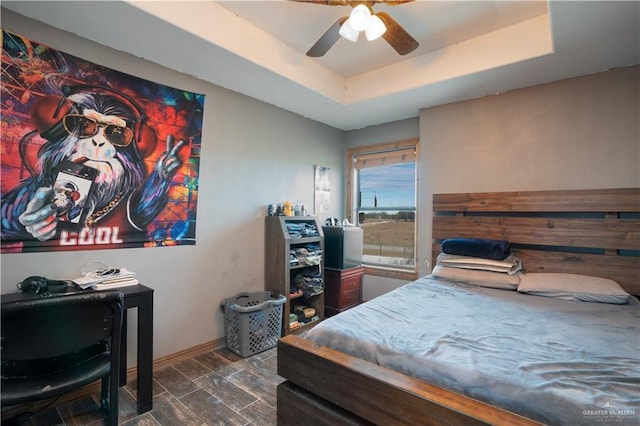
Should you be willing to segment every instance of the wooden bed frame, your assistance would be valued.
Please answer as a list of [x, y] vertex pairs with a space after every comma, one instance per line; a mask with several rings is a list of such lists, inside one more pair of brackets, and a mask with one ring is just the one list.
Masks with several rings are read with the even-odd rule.
[[[640, 295], [640, 188], [624, 189], [543, 191], [489, 193], [437, 194], [433, 195], [433, 260], [439, 254], [441, 240], [457, 237], [503, 239], [510, 241], [515, 254], [520, 257], [527, 272], [561, 272], [606, 277], [616, 281], [631, 294]], [[277, 418], [280, 425], [392, 424], [421, 425], [486, 424], [509, 425], [529, 425], [538, 423], [519, 415], [429, 384], [425, 382], [329, 348], [314, 344], [297, 335], [288, 335], [280, 340], [278, 346], [278, 374], [287, 380], [277, 387]]]

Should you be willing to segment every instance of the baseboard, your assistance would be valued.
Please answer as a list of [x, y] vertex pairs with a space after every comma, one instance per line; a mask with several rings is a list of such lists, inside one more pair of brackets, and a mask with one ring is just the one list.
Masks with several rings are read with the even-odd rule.
[[[12, 417], [22, 412], [30, 410], [35, 412], [51, 403], [55, 400], [54, 406], [62, 405], [75, 399], [100, 392], [101, 383], [98, 381], [56, 398], [58, 400], [52, 399], [44, 400], [31, 403], [22, 404], [18, 406], [8, 407], [2, 409], [2, 419], [4, 420]], [[168, 355], [158, 358], [153, 361], [153, 370], [160, 369], [178, 361], [191, 358], [204, 353], [214, 350], [219, 349], [225, 345], [225, 337], [211, 341]], [[127, 384], [137, 378], [137, 365], [127, 369]]]
[[[153, 363], [153, 370], [162, 368], [170, 364], [186, 359], [191, 358], [204, 353], [221, 348], [221, 347], [225, 346], [225, 338], [224, 337], [201, 344], [160, 358], [155, 359]], [[130, 374], [134, 379], [137, 372], [137, 367], [133, 367], [127, 370], [127, 380], [130, 380]]]

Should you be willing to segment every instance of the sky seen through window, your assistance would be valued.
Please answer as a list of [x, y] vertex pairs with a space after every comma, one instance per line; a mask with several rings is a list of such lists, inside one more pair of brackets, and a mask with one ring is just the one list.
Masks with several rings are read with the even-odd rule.
[[377, 208], [410, 207], [415, 206], [416, 201], [415, 185], [416, 187], [415, 163], [408, 163], [406, 164], [396, 164], [388, 166], [365, 168], [359, 170], [359, 179], [361, 195], [361, 207], [368, 208], [375, 207], [375, 202], [377, 198]]

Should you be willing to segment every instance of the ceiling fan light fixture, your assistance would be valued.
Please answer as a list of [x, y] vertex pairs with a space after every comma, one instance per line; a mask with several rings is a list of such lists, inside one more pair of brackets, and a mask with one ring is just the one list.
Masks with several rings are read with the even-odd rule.
[[365, 30], [368, 26], [371, 18], [371, 12], [367, 6], [363, 4], [358, 4], [360, 5], [355, 6], [351, 12], [349, 19], [351, 25], [353, 29], [357, 31], [361, 31]]
[[373, 14], [370, 19], [369, 25], [367, 27], [365, 31], [366, 37], [368, 41], [372, 41], [380, 37], [385, 33], [387, 29], [385, 25], [381, 19], [377, 16]]
[[343, 16], [337, 19], [331, 26], [315, 43], [305, 54], [310, 57], [322, 57], [341, 37], [353, 42], [358, 41], [360, 32], [364, 31], [367, 39], [371, 41], [381, 37], [400, 55], [406, 55], [414, 51], [419, 45], [418, 41], [413, 38], [398, 22], [387, 13], [383, 11], [375, 13], [373, 7], [381, 2], [391, 6], [410, 2], [416, 0], [291, 0], [308, 3], [322, 4], [332, 6], [352, 6], [349, 16]]
[[354, 29], [351, 24], [350, 22], [350, 18], [348, 18], [340, 28], [339, 33], [342, 37], [350, 41], [355, 42], [358, 40], [359, 34], [360, 32]]

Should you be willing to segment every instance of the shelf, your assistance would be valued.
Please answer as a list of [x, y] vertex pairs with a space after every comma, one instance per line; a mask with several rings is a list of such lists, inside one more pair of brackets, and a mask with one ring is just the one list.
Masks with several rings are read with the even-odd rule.
[[304, 294], [301, 290], [298, 294], [294, 295], [293, 296], [290, 292], [289, 295], [289, 300], [296, 300], [302, 298], [309, 300], [307, 299], [312, 299], [316, 297], [318, 297], [324, 294], [324, 292], [319, 293], [308, 297], [304, 296]]
[[291, 333], [297, 333], [308, 330], [320, 322], [320, 319], [316, 319], [305, 323], [301, 323], [298, 327], [291, 329], [290, 330]]
[[290, 263], [290, 268], [291, 270], [307, 268], [312, 267], [319, 268], [322, 266], [319, 264], [315, 265], [303, 264], [299, 264], [291, 265]]
[[291, 293], [289, 293], [289, 300], [299, 299], [300, 298], [304, 296], [304, 294], [300, 289], [298, 292], [293, 294]]
[[[288, 296], [283, 308], [283, 313], [282, 336], [312, 327], [310, 322], [293, 330], [289, 328], [289, 314], [293, 312], [294, 306], [303, 304], [316, 310], [319, 319], [312, 324], [316, 324], [324, 318], [324, 292], [318, 295], [307, 298], [302, 294], [290, 294], [291, 287], [296, 288], [295, 283], [296, 275], [306, 270], [322, 277], [324, 282], [324, 236], [322, 226], [317, 217], [307, 216], [267, 216], [265, 220], [265, 289], [274, 293], [284, 294]], [[303, 247], [306, 244], [317, 244], [322, 254], [313, 258], [313, 263], [318, 262], [317, 264], [307, 264], [303, 262], [295, 264], [290, 264], [290, 252]], [[307, 230], [312, 228], [319, 235], [295, 237], [291, 237], [287, 223], [305, 223], [312, 226], [304, 226]]]
[[291, 238], [290, 239], [290, 243], [293, 244], [304, 244], [314, 242], [320, 242], [323, 238], [318, 236], [314, 236], [312, 237]]

